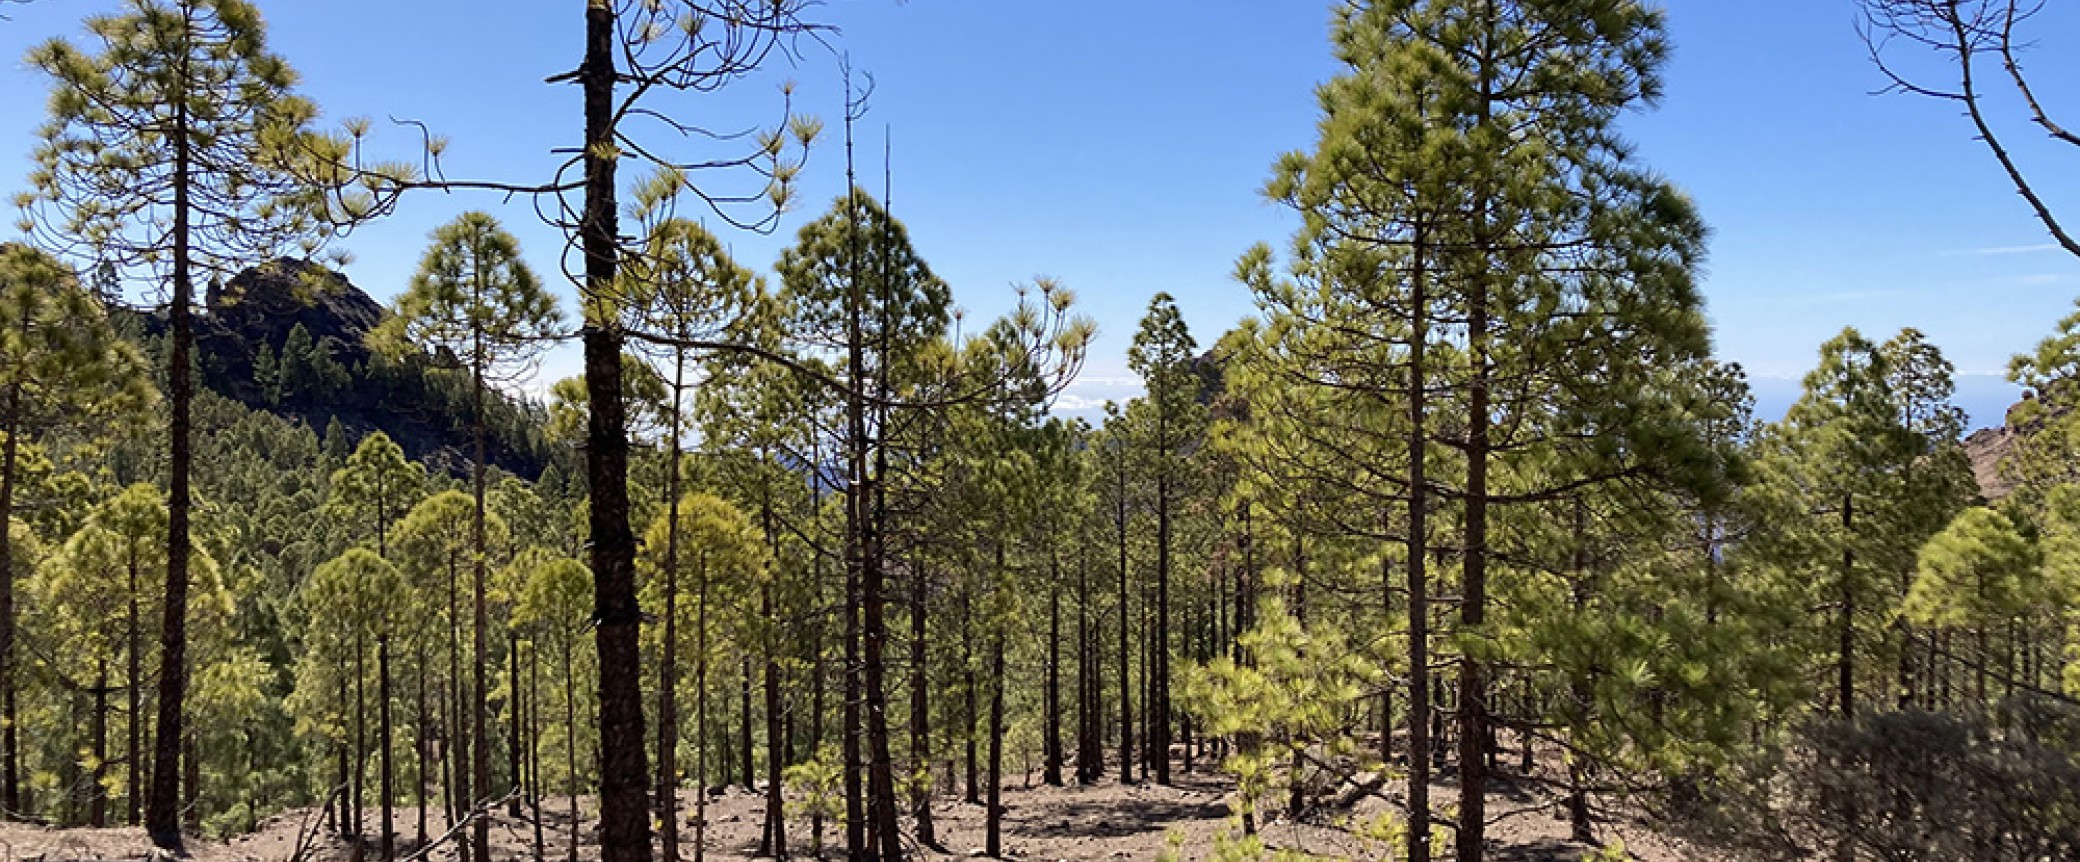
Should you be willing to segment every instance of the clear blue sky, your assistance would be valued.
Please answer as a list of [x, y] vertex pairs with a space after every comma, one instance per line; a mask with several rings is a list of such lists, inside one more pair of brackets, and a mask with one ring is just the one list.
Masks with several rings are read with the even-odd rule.
[[[835, 0], [819, 14], [842, 31], [832, 40], [878, 83], [860, 148], [878, 189], [881, 129], [893, 130], [894, 210], [974, 318], [1002, 310], [1013, 283], [1051, 274], [1076, 289], [1103, 332], [1065, 407], [1133, 393], [1123, 354], [1141, 310], [1156, 290], [1175, 294], [1202, 345], [1252, 310], [1248, 294], [1228, 277], [1235, 256], [1254, 241], [1283, 242], [1294, 220], [1257, 194], [1272, 159], [1313, 140], [1313, 86], [1337, 71], [1326, 44], [1327, 6], [1310, 0], [1056, 0], [1042, 4], [958, 0]], [[1820, 342], [1848, 324], [1882, 337], [1908, 324], [1925, 330], [1959, 367], [1963, 404], [1985, 423], [2013, 394], [1995, 379], [2010, 354], [2039, 340], [2080, 293], [2080, 263], [2054, 251], [1952, 107], [1916, 98], [1870, 95], [1883, 81], [1865, 59], [1851, 0], [1674, 0], [1667, 9], [1675, 49], [1663, 104], [1624, 122], [1642, 157], [1693, 193], [1714, 230], [1705, 287], [1721, 353], [1750, 367], [1766, 411], [1781, 410]], [[331, 115], [422, 119], [453, 139], [449, 175], [538, 181], [577, 135], [576, 90], [541, 82], [576, 63], [579, 3], [260, 0], [277, 50], [304, 74], [304, 90]], [[843, 188], [836, 60], [813, 50], [800, 63], [717, 96], [670, 102], [680, 116], [724, 129], [768, 121], [783, 77], [799, 81], [798, 108], [832, 121], [806, 172], [803, 203], [774, 236], [733, 236], [739, 260], [765, 270], [802, 221], [821, 212]], [[509, 223], [545, 275], [557, 273], [561, 237], [534, 222], [531, 208], [480, 194], [427, 194], [349, 240], [354, 280], [384, 300], [401, 290], [432, 227], [466, 208], [487, 208]], [[53, 35], [79, 36], [78, 17], [113, 5], [99, 0], [38, 0], [0, 26], [0, 102], [0, 190], [18, 190], [43, 110], [44, 81], [18, 60], [31, 44]], [[2030, 66], [2059, 105], [2080, 113], [2073, 40], [2080, 12], [2052, 3]], [[2072, 187], [2074, 160], [2014, 121], [2004, 124], [2053, 196]], [[410, 136], [379, 121], [379, 145], [411, 145]], [[543, 374], [561, 377], [576, 366], [568, 351], [551, 358]], [[2080, 221], [2080, 194], [2063, 200]]]

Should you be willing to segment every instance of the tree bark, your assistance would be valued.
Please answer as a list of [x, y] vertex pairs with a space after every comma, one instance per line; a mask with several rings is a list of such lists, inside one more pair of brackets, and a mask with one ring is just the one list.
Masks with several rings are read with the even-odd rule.
[[[395, 795], [392, 751], [393, 733], [391, 699], [390, 645], [389, 634], [377, 637], [379, 692], [379, 773], [380, 819], [379, 851], [382, 862], [394, 862], [395, 854], [393, 810]], [[513, 682], [517, 692], [517, 677]]]
[[[914, 560], [910, 596], [910, 650], [911, 668], [910, 701], [911, 760], [914, 769], [923, 775], [927, 772], [931, 756], [930, 746], [927, 588], [928, 582], [927, 571], [921, 560]], [[919, 843], [927, 847], [937, 847], [931, 804], [932, 783], [926, 778], [915, 783], [911, 802], [912, 814]]]
[[1004, 732], [1004, 697], [1005, 647], [1001, 621], [993, 621], [991, 645], [991, 686], [989, 758], [989, 774], [987, 790], [986, 842], [985, 855], [991, 858], [1002, 858], [1001, 824], [1003, 809], [1001, 800], [1002, 778], [1002, 747]]
[[105, 781], [108, 757], [107, 736], [108, 698], [109, 688], [105, 659], [98, 662], [93, 694], [94, 707], [91, 728], [91, 748], [94, 760], [90, 778], [89, 799], [89, 825], [96, 828], [106, 827], [107, 823], [108, 794]]
[[1426, 226], [1419, 218], [1414, 225], [1411, 262], [1408, 412], [1408, 523], [1406, 576], [1408, 644], [1410, 674], [1408, 784], [1409, 835], [1408, 862], [1428, 862], [1430, 855], [1430, 810], [1428, 805], [1431, 758], [1430, 734], [1429, 611], [1427, 586], [1428, 526], [1427, 430], [1426, 426], [1428, 310]]
[[644, 719], [641, 698], [639, 629], [641, 614], [637, 598], [627, 482], [628, 446], [621, 362], [625, 339], [605, 302], [615, 291], [618, 266], [618, 211], [615, 182], [616, 141], [615, 137], [616, 31], [614, 5], [605, 0], [587, 0], [585, 56], [577, 74], [584, 94], [584, 206], [579, 229], [588, 299], [582, 332], [588, 411], [586, 461], [590, 509], [599, 690], [600, 789], [602, 862], [649, 862], [652, 848], [647, 793], [650, 777], [644, 750]]
[[1149, 705], [1152, 733], [1150, 739], [1150, 758], [1153, 762], [1155, 781], [1163, 785], [1170, 785], [1169, 750], [1171, 739], [1169, 592], [1171, 540], [1170, 507], [1170, 448], [1168, 440], [1168, 418], [1163, 410], [1158, 410], [1158, 447], [1162, 465], [1157, 473], [1157, 570], [1155, 632], [1149, 658], [1152, 664], [1152, 693]]
[[1058, 565], [1051, 555], [1050, 563], [1049, 606], [1049, 625], [1044, 693], [1043, 782], [1050, 786], [1062, 786], [1063, 745], [1060, 724], [1061, 713], [1060, 700], [1060, 638], [1061, 618]]
[[192, 357], [194, 341], [192, 313], [193, 293], [190, 240], [191, 143], [187, 102], [181, 93], [173, 101], [173, 131], [169, 141], [174, 150], [172, 226], [172, 287], [168, 313], [170, 337], [169, 366], [169, 436], [170, 440], [166, 590], [164, 596], [160, 670], [152, 783], [146, 811], [146, 830], [155, 847], [174, 852], [182, 850], [181, 797], [181, 747], [186, 737], [184, 710], [187, 681], [186, 626], [191, 548], [189, 537], [192, 503], [190, 475], [192, 459], [191, 421], [193, 394]]
[[[12, 519], [21, 423], [23, 382], [18, 378], [9, 385], [5, 419], [4, 439], [0, 439], [0, 695], [5, 697], [4, 738], [0, 741], [0, 794], [0, 818], [10, 819], [23, 812], [20, 795], [20, 763], [16, 732], [18, 717], [14, 711], [13, 651], [16, 637], [15, 576], [13, 570]], [[133, 584], [131, 611], [133, 655], [136, 618], [135, 589]], [[135, 776], [138, 754], [133, 743], [130, 773]], [[134, 813], [138, 793], [133, 782], [130, 804]], [[133, 705], [130, 723], [134, 726], [138, 720]], [[137, 684], [133, 673], [132, 686]]]

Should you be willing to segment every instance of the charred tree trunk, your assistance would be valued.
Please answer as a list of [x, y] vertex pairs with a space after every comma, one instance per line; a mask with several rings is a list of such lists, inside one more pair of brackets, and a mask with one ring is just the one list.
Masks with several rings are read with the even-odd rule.
[[[589, 492], [599, 690], [600, 787], [602, 862], [649, 862], [651, 855], [644, 720], [641, 698], [639, 629], [641, 613], [637, 599], [634, 562], [635, 544], [630, 525], [627, 485], [628, 444], [621, 363], [625, 339], [616, 322], [601, 306], [588, 305], [582, 330], [586, 388], [589, 407], [585, 457]], [[587, 293], [595, 304], [614, 294], [618, 273], [618, 212], [615, 173], [618, 148], [615, 129], [616, 6], [603, 0], [587, 0], [585, 55], [578, 71], [585, 106], [584, 207], [579, 229]]]

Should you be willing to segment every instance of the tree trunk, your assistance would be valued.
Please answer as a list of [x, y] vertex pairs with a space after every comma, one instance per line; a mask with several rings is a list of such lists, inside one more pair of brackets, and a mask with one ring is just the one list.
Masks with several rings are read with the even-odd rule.
[[520, 662], [517, 638], [511, 637], [509, 629], [508, 648], [508, 700], [504, 707], [508, 717], [508, 764], [510, 783], [510, 791], [507, 812], [508, 818], [517, 819], [522, 815], [522, 807], [524, 779], [522, 761], [522, 720], [519, 700], [520, 682]]
[[1003, 808], [1001, 801], [1002, 775], [1002, 747], [1004, 732], [1004, 699], [1005, 647], [1001, 621], [993, 621], [991, 647], [991, 683], [989, 765], [989, 774], [987, 791], [986, 840], [985, 856], [1002, 859], [1001, 823]]
[[1077, 624], [1078, 680], [1079, 684], [1077, 774], [1079, 784], [1090, 785], [1102, 776], [1102, 717], [1100, 668], [1102, 664], [1090, 611], [1093, 598], [1089, 577], [1088, 547], [1078, 543]]
[[1842, 555], [1840, 578], [1840, 605], [1838, 621], [1838, 706], [1844, 720], [1853, 719], [1855, 710], [1854, 691], [1854, 617], [1856, 602], [1853, 573], [1855, 553], [1848, 543], [1854, 535], [1854, 497], [1844, 494], [1841, 518], [1844, 544]]
[[[133, 540], [127, 566], [128, 594], [126, 625], [126, 689], [128, 708], [126, 721], [127, 741], [126, 770], [127, 776], [126, 823], [133, 826], [141, 824], [144, 791], [143, 710], [142, 630], [140, 564]], [[0, 523], [6, 523], [4, 516], [0, 516]]]
[[576, 748], [575, 699], [574, 645], [566, 640], [563, 648], [566, 760], [566, 787], [569, 819], [568, 862], [579, 862], [579, 836], [582, 824], [578, 800], [578, 778]]
[[[924, 775], [930, 762], [929, 679], [927, 628], [928, 576], [922, 560], [913, 561], [910, 597], [910, 645], [911, 673], [910, 696], [911, 763], [918, 774]], [[926, 847], [937, 847], [931, 804], [932, 786], [927, 779], [915, 782], [911, 807], [918, 842]]]
[[747, 652], [740, 657], [739, 692], [740, 696], [739, 751], [743, 787], [747, 791], [756, 793], [752, 711], [752, 665]]
[[1126, 478], [1126, 460], [1125, 445], [1122, 440], [1118, 454], [1115, 514], [1117, 531], [1118, 575], [1119, 650], [1118, 661], [1120, 697], [1120, 783], [1133, 784], [1134, 746], [1132, 692], [1133, 680], [1129, 670], [1131, 647], [1129, 628], [1129, 552], [1127, 538]]
[[106, 827], [107, 823], [108, 794], [105, 780], [108, 757], [107, 737], [108, 699], [109, 688], [106, 661], [97, 661], [97, 673], [93, 690], [93, 716], [91, 728], [91, 744], [94, 762], [91, 770], [89, 794], [89, 825], [96, 828]]
[[[763, 671], [763, 680], [767, 743], [767, 778], [764, 839], [761, 854], [783, 859], [788, 856], [785, 817], [783, 777], [785, 758], [780, 687], [781, 672], [776, 645], [767, 644]], [[763, 614], [768, 619], [776, 619], [775, 585], [768, 581], [763, 590]]]
[[[0, 695], [5, 697], [4, 739], [0, 739], [0, 818], [11, 819], [24, 811], [20, 796], [20, 762], [16, 728], [19, 720], [14, 710], [13, 648], [16, 637], [16, 616], [12, 542], [13, 504], [21, 427], [22, 382], [19, 378], [10, 384], [5, 415], [4, 439], [0, 439]], [[135, 588], [133, 584], [131, 609], [132, 649], [134, 655], [136, 620]], [[139, 756], [133, 745], [130, 772], [134, 777]], [[131, 807], [135, 811], [137, 794], [133, 783]], [[134, 727], [138, 719], [133, 706], [130, 722]], [[132, 686], [138, 677], [132, 675]]]
[[364, 635], [358, 628], [354, 635], [353, 728], [353, 747], [350, 789], [353, 843], [349, 853], [356, 862], [365, 855], [365, 787], [367, 754], [366, 687], [366, 669]]
[[468, 774], [462, 765], [468, 749], [468, 733], [462, 718], [465, 710], [461, 658], [460, 573], [457, 561], [451, 556], [448, 564], [449, 674], [444, 683], [442, 754], [443, 774], [446, 784], [443, 794], [448, 828], [461, 823], [467, 812], [467, 801], [470, 797]]
[[1430, 811], [1428, 803], [1431, 759], [1430, 727], [1429, 612], [1427, 585], [1428, 529], [1427, 432], [1426, 428], [1428, 309], [1426, 224], [1419, 218], [1413, 228], [1411, 271], [1408, 410], [1408, 526], [1406, 567], [1408, 646], [1410, 673], [1408, 784], [1409, 862], [1428, 862], [1430, 855]]
[[546, 860], [544, 825], [542, 769], [540, 745], [543, 707], [540, 680], [541, 659], [538, 646], [530, 655], [528, 671], [530, 700], [529, 724], [530, 728], [530, 743], [527, 754], [530, 776], [528, 784], [533, 824], [533, 860]]
[[[486, 530], [486, 436], [484, 358], [481, 346], [475, 354], [472, 371], [472, 429], [474, 452], [472, 467], [473, 510], [472, 515], [472, 691], [467, 701], [471, 726], [471, 785], [476, 795], [467, 798], [468, 809], [473, 811], [479, 807], [479, 796], [487, 806], [491, 801], [490, 737], [488, 733], [489, 685], [488, 538]], [[489, 817], [482, 817], [473, 822], [471, 843], [474, 862], [489, 862]]]
[[415, 668], [417, 675], [417, 699], [415, 715], [418, 730], [414, 740], [417, 768], [415, 772], [415, 800], [417, 804], [415, 847], [424, 847], [428, 841], [428, 769], [431, 758], [428, 735], [432, 727], [427, 690], [427, 659], [423, 635], [414, 638]]
[[578, 75], [585, 96], [584, 207], [579, 229], [588, 297], [582, 335], [589, 412], [585, 457], [590, 498], [591, 567], [594, 574], [600, 745], [601, 862], [650, 862], [651, 852], [643, 707], [641, 702], [640, 609], [637, 598], [627, 485], [628, 445], [621, 362], [625, 338], [603, 304], [617, 289], [618, 208], [615, 197], [616, 12], [608, 0], [587, 0], [585, 56]]
[[674, 351], [672, 399], [668, 421], [668, 445], [666, 483], [666, 539], [663, 564], [663, 638], [659, 659], [656, 800], [662, 859], [672, 862], [679, 860], [678, 799], [679, 778], [676, 751], [678, 740], [677, 684], [679, 680], [677, 607], [680, 525], [683, 397], [686, 389], [684, 349]]
[[[673, 494], [668, 505], [667, 538], [664, 567], [663, 643], [660, 650], [658, 692], [658, 757], [656, 803], [660, 832], [661, 856], [668, 862], [679, 859], [679, 843], [677, 791], [679, 786], [676, 750], [678, 739], [677, 686], [678, 679], [677, 656], [677, 553], [679, 518], [678, 495]], [[675, 462], [671, 470], [675, 482], [677, 443], [674, 439]]]
[[1051, 786], [1062, 786], [1063, 747], [1060, 724], [1061, 713], [1060, 700], [1060, 635], [1061, 621], [1058, 566], [1051, 555], [1049, 594], [1049, 625], [1046, 666], [1043, 747], [1044, 753], [1043, 782]]
[[170, 441], [166, 588], [164, 593], [160, 670], [152, 783], [146, 811], [146, 829], [155, 847], [171, 851], [182, 850], [181, 799], [181, 748], [185, 739], [184, 710], [187, 679], [186, 626], [191, 549], [189, 534], [192, 503], [190, 479], [192, 457], [191, 420], [193, 393], [192, 356], [194, 341], [192, 314], [193, 290], [190, 255], [190, 208], [191, 160], [186, 99], [177, 97], [173, 101], [173, 131], [169, 141], [174, 150], [172, 226], [172, 288], [168, 312], [170, 336], [169, 367], [169, 435]]
[[[705, 846], [709, 728], [708, 701], [708, 575], [704, 556], [699, 559], [696, 570], [696, 647], [695, 670], [696, 750], [696, 807], [694, 823], [694, 862], [703, 862]], [[668, 858], [665, 862], [677, 862]]]
[[977, 725], [980, 719], [977, 682], [974, 667], [972, 628], [973, 606], [972, 598], [964, 592], [962, 602], [962, 656], [964, 705], [963, 722], [963, 735], [965, 743], [965, 801], [969, 804], [980, 804], [980, 780], [978, 756]]
[[[380, 819], [379, 847], [381, 862], [394, 862], [395, 854], [393, 809], [395, 796], [392, 750], [393, 734], [391, 700], [390, 641], [388, 634], [377, 637], [379, 692], [379, 706], [379, 773]], [[513, 683], [517, 692], [517, 675]]]
[[1171, 455], [1167, 437], [1167, 417], [1158, 417], [1159, 456], [1164, 462], [1157, 474], [1157, 570], [1155, 632], [1149, 659], [1152, 664], [1150, 711], [1150, 758], [1153, 762], [1155, 781], [1163, 785], [1170, 785], [1169, 748], [1171, 738], [1169, 593], [1170, 551], [1169, 459]]

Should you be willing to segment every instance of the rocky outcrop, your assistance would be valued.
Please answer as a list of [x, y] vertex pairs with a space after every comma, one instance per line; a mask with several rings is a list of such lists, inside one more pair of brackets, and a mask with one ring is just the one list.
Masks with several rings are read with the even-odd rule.
[[[353, 441], [374, 430], [384, 430], [412, 457], [455, 474], [467, 469], [470, 440], [466, 389], [431, 356], [393, 358], [376, 355], [368, 337], [389, 315], [389, 310], [339, 272], [309, 260], [275, 259], [247, 269], [206, 289], [203, 311], [195, 320], [198, 365], [205, 385], [248, 406], [296, 419], [322, 433], [335, 420]], [[532, 480], [551, 460], [535, 416], [518, 402], [499, 397], [490, 412], [490, 463]], [[156, 336], [166, 331], [162, 314], [144, 319], [145, 333]], [[284, 386], [288, 368], [300, 361], [297, 387]]]
[[1996, 428], [1983, 428], [1970, 433], [1963, 442], [1981, 496], [1990, 503], [2005, 498], [2013, 489], [2013, 483], [2001, 475], [2000, 463], [2014, 447], [2016, 439], [2014, 430], [2004, 425]]

